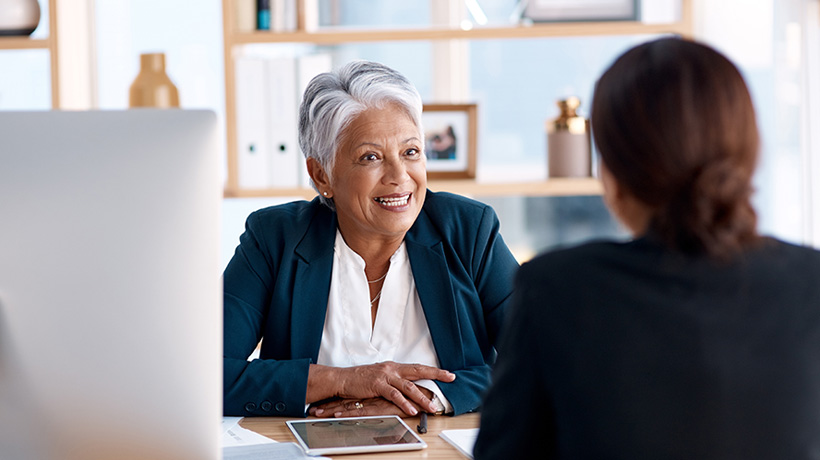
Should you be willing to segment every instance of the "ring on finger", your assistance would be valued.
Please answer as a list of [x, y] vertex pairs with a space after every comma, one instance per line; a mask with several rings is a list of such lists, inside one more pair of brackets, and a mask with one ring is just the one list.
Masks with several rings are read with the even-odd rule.
[[364, 408], [364, 406], [360, 401], [356, 401], [354, 404], [355, 409], [356, 409], [360, 410]]

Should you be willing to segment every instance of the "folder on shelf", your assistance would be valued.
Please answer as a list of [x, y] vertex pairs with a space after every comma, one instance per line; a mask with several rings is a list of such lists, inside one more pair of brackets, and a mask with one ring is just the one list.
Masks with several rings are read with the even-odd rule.
[[268, 107], [270, 115], [269, 122], [269, 129], [271, 152], [271, 158], [270, 169], [272, 186], [285, 188], [298, 187], [301, 165], [300, 157], [302, 156], [297, 144], [297, 133], [298, 105], [296, 78], [296, 61], [291, 57], [272, 58], [268, 62], [268, 78], [269, 92]]
[[298, 112], [304, 90], [311, 79], [317, 74], [331, 70], [331, 56], [326, 53], [297, 57], [265, 57], [241, 56], [236, 59], [236, 84], [237, 140], [239, 187], [248, 189], [310, 187], [304, 156], [298, 145]]
[[[332, 60], [330, 54], [321, 53], [301, 56], [297, 59], [296, 66], [296, 95], [297, 107], [301, 105], [302, 98], [305, 90], [310, 80], [320, 73], [328, 72], [332, 70]], [[299, 170], [299, 183], [301, 187], [310, 188], [310, 178], [305, 163], [303, 154], [300, 150], [299, 155], [302, 161]]]
[[268, 92], [267, 69], [268, 63], [265, 59], [250, 57], [238, 57], [235, 62], [236, 82], [236, 92], [237, 170], [239, 187], [251, 189], [268, 188], [272, 186], [270, 173], [271, 163], [268, 131]]

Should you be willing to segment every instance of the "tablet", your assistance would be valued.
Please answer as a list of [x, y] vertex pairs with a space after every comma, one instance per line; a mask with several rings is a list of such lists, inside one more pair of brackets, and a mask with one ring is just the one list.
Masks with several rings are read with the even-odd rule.
[[370, 416], [364, 417], [300, 420], [286, 421], [288, 426], [305, 452], [311, 455], [340, 454], [412, 450], [418, 450], [426, 448], [427, 444], [422, 440], [397, 416]]

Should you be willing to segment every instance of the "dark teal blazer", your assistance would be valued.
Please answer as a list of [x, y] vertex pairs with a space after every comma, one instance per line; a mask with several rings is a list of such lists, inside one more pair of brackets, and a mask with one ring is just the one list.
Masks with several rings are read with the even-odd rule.
[[[317, 200], [299, 201], [262, 209], [250, 215], [238, 247], [224, 274], [224, 414], [239, 416], [303, 416], [309, 364], [317, 361], [328, 301], [337, 222], [335, 213]], [[490, 381], [490, 367], [495, 358], [495, 346], [511, 296], [514, 274], [519, 266], [500, 236], [498, 219], [490, 206], [456, 195], [428, 192], [422, 211], [404, 239], [417, 289], [441, 367], [457, 374], [454, 383], [437, 382], [457, 414], [476, 410]], [[262, 338], [260, 358], [250, 362], [246, 360]]]

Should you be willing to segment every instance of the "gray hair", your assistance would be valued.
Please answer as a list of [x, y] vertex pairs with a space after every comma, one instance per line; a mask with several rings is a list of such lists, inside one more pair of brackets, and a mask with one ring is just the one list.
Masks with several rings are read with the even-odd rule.
[[[337, 70], [320, 74], [313, 78], [307, 86], [299, 112], [299, 145], [306, 158], [315, 158], [329, 176], [332, 171], [340, 138], [345, 130], [357, 115], [369, 108], [382, 108], [389, 104], [396, 104], [408, 114], [419, 130], [423, 139], [423, 129], [421, 121], [422, 101], [419, 92], [408, 79], [398, 72], [380, 63], [360, 60], [351, 62]], [[331, 209], [335, 208], [331, 200], [320, 195], [320, 200]], [[318, 193], [318, 187], [311, 180], [311, 184]]]

